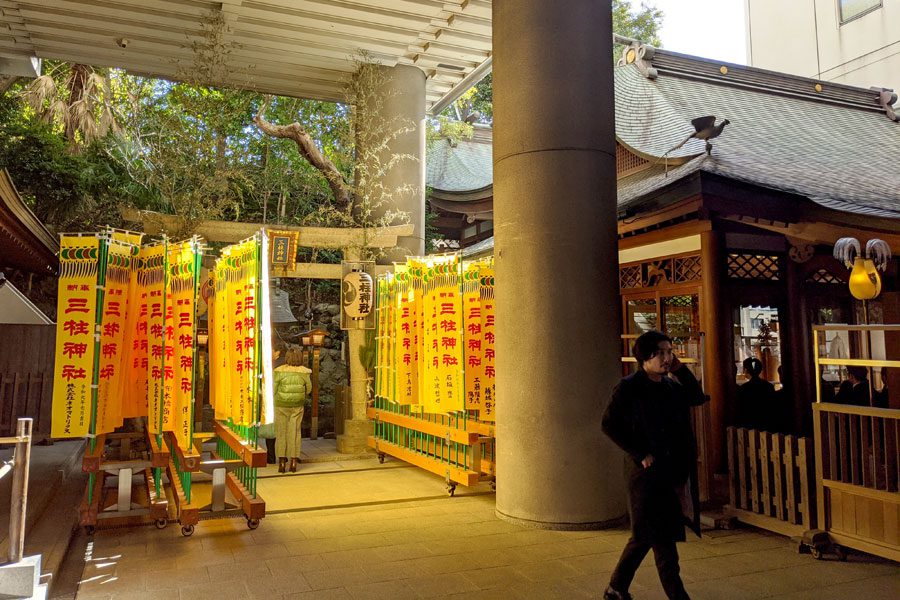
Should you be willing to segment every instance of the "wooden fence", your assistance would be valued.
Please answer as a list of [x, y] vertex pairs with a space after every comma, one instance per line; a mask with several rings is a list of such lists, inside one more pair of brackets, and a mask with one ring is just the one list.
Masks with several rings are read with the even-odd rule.
[[9, 437], [15, 435], [18, 417], [33, 417], [33, 441], [38, 442], [50, 437], [52, 389], [52, 373], [0, 373], [0, 437]]
[[30, 325], [2, 324], [0, 328], [0, 378], [0, 436], [11, 436], [15, 433], [17, 418], [22, 417], [33, 417], [34, 442], [50, 438], [50, 428], [56, 325]]
[[825, 403], [813, 404], [814, 415], [815, 449], [817, 460], [817, 507], [819, 527], [825, 530], [836, 543], [888, 558], [900, 562], [900, 456], [900, 414], [898, 410]]
[[816, 526], [814, 464], [811, 439], [744, 428], [728, 427], [727, 432], [727, 451], [729, 471], [729, 512], [743, 522], [789, 536], [799, 535]]

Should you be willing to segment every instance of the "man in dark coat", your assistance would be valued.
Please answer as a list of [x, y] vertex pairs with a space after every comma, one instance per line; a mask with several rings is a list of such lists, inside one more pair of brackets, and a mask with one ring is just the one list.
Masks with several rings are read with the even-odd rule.
[[659, 577], [669, 599], [683, 600], [689, 599], [681, 580], [676, 541], [684, 541], [686, 523], [699, 535], [699, 510], [696, 471], [696, 446], [690, 420], [690, 407], [702, 404], [706, 399], [694, 374], [672, 354], [671, 339], [659, 331], [648, 331], [636, 340], [633, 351], [640, 369], [617, 384], [602, 420], [602, 430], [626, 453], [625, 470], [632, 535], [624, 549], [604, 595], [605, 600], [629, 600], [628, 590], [637, 569], [649, 550], [653, 550]]

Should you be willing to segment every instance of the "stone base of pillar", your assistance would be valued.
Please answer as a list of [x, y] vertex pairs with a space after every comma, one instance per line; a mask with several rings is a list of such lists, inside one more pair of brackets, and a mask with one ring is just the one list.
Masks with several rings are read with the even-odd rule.
[[337, 449], [339, 453], [350, 454], [359, 454], [365, 452], [367, 448], [366, 441], [367, 437], [372, 434], [372, 422], [367, 419], [348, 419], [344, 421], [344, 434], [337, 436]]
[[496, 509], [494, 514], [500, 519], [507, 522], [527, 528], [564, 531], [587, 531], [607, 529], [621, 526], [627, 522], [627, 515], [604, 521], [577, 523], [568, 523], [536, 521], [512, 516], [506, 514]]

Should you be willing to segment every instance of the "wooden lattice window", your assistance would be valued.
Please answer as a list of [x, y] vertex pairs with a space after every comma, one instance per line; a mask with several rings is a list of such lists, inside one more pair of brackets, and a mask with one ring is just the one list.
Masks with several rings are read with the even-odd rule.
[[637, 288], [642, 287], [642, 265], [632, 265], [630, 266], [625, 266], [620, 268], [620, 288], [622, 289]]
[[701, 262], [700, 256], [689, 256], [674, 259], [673, 282], [677, 283], [701, 280], [702, 275]]
[[621, 266], [619, 272], [621, 289], [650, 288], [669, 283], [684, 283], [701, 280], [702, 276], [700, 255], [655, 259], [636, 264]]
[[619, 143], [616, 143], [616, 169], [617, 179], [650, 167], [651, 163], [647, 160], [642, 158], [631, 152]]
[[730, 278], [741, 279], [766, 280], [776, 281], [781, 279], [780, 269], [778, 256], [769, 255], [729, 253], [727, 260], [728, 274]]
[[809, 276], [806, 281], [812, 283], [841, 284], [847, 283], [843, 279], [824, 268], [820, 268]]

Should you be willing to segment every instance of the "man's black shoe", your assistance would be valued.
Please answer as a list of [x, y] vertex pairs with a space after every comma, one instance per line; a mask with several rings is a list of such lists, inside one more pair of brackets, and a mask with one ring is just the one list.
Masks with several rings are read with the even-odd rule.
[[626, 592], [620, 592], [616, 590], [609, 586], [604, 593], [603, 600], [633, 600], [632, 596]]

